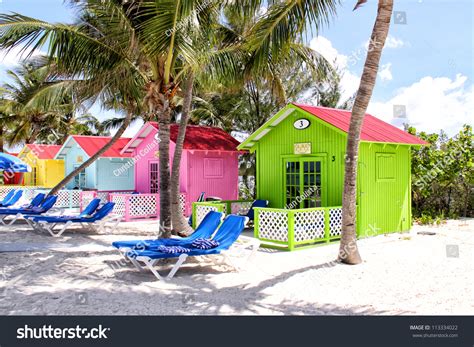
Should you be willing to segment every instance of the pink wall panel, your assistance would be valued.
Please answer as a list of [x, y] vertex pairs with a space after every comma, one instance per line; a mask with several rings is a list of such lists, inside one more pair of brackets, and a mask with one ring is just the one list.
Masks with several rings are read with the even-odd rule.
[[188, 152], [189, 183], [188, 188], [188, 194], [191, 200], [195, 201], [201, 192], [205, 192], [207, 196], [217, 196], [226, 200], [238, 199], [238, 153], [234, 152], [195, 151], [193, 152]]

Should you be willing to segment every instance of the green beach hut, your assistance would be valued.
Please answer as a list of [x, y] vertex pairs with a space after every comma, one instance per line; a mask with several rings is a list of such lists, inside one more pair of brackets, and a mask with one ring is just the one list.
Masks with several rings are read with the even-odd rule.
[[[345, 151], [351, 111], [297, 104], [288, 104], [248, 138], [237, 148], [256, 153], [256, 173], [257, 199], [269, 200], [269, 209], [256, 209], [255, 235], [262, 240], [279, 247], [290, 249], [338, 239], [341, 231], [341, 211], [344, 175]], [[423, 146], [427, 143], [377, 118], [367, 114], [362, 127], [359, 157], [359, 168], [357, 192], [357, 230], [359, 238], [377, 234], [406, 231], [411, 228], [411, 146]]]

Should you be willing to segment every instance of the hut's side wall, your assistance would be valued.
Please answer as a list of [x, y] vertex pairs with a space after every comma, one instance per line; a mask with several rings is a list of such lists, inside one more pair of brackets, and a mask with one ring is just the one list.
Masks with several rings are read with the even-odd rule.
[[358, 190], [358, 201], [360, 208], [359, 236], [370, 236], [374, 234], [409, 230], [411, 226], [411, 192], [410, 147], [403, 145], [398, 146], [389, 144], [361, 143], [359, 159]]
[[[74, 145], [68, 150], [64, 160], [65, 171], [65, 175], [67, 175], [73, 171], [75, 166], [81, 164], [89, 158], [85, 151], [80, 148], [74, 140], [72, 140]], [[85, 188], [92, 189], [97, 189], [97, 180], [96, 176], [97, 172], [96, 169], [97, 161], [88, 166], [85, 170], [86, 174], [86, 184]], [[73, 178], [67, 185], [67, 189], [71, 189], [75, 188], [75, 183]]]
[[[154, 138], [158, 131], [153, 129], [147, 137], [143, 139], [143, 140], [134, 151], [133, 155], [135, 158], [135, 163], [134, 167], [135, 173], [135, 190], [141, 193], [150, 193], [150, 164], [160, 162], [157, 154], [159, 147], [157, 140]], [[186, 181], [187, 171], [186, 158], [187, 152], [183, 151], [180, 167], [180, 192], [186, 192]], [[170, 141], [170, 168], [171, 170], [173, 156], [175, 148], [175, 144]]]
[[61, 181], [64, 177], [64, 160], [45, 159], [39, 161], [40, 183], [37, 185], [43, 186], [47, 188], [52, 188]]
[[195, 201], [201, 192], [205, 192], [206, 197], [215, 196], [225, 200], [234, 200], [238, 198], [238, 152], [199, 151], [188, 151], [188, 156], [187, 160], [188, 166], [188, 184], [187, 192], [189, 201]]
[[111, 191], [134, 190], [135, 180], [135, 172], [130, 158], [100, 158], [97, 162], [97, 189], [103, 191]]

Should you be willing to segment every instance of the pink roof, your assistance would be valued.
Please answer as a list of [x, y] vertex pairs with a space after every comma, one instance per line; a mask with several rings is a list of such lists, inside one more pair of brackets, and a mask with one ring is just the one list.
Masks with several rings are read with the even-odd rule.
[[[188, 125], [186, 129], [186, 134], [183, 148], [193, 150], [204, 150], [227, 151], [238, 151], [237, 146], [241, 143], [223, 130], [219, 128], [193, 125]], [[179, 125], [175, 124], [171, 124], [170, 131], [170, 137], [171, 141], [176, 142], [178, 134]], [[148, 122], [154, 127], [158, 130], [158, 123], [154, 122]]]
[[26, 147], [35, 154], [38, 158], [39, 159], [54, 159], [54, 158], [62, 146], [58, 145], [54, 145], [34, 144], [27, 144]]
[[[72, 137], [85, 152], [89, 156], [91, 156], [98, 152], [102, 147], [110, 141], [111, 137], [101, 136], [87, 136], [73, 135]], [[101, 157], [129, 157], [132, 155], [125, 153], [121, 155], [121, 151], [130, 140], [130, 138], [120, 138], [113, 146], [104, 153]]]
[[[375, 142], [398, 143], [420, 145], [426, 145], [428, 143], [408, 133], [369, 114], [366, 114], [363, 122], [361, 134], [361, 140]], [[351, 115], [351, 111], [306, 105], [294, 103], [294, 105], [308, 112], [318, 118], [326, 122], [347, 133], [349, 128]]]

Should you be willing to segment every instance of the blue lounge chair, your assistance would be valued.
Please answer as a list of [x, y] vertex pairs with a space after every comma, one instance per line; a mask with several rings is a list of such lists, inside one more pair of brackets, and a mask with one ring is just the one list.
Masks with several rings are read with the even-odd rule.
[[[201, 193], [198, 198], [196, 202], [203, 202], [203, 200], [204, 202], [205, 192], [201, 192]], [[188, 223], [191, 227], [193, 224], [193, 217], [192, 212], [188, 220]]]
[[269, 202], [268, 200], [255, 200], [252, 204], [246, 215], [249, 219], [251, 221], [255, 220], [254, 219], [254, 208], [257, 207], [263, 207], [263, 208], [268, 206]]
[[[16, 222], [19, 218], [28, 215], [40, 215], [48, 211], [53, 207], [57, 200], [57, 196], [49, 196], [43, 200], [39, 206], [28, 207], [24, 208], [10, 208], [0, 209], [0, 223], [4, 225], [11, 225]], [[11, 216], [13, 216], [13, 219], [9, 220], [6, 219]]]
[[23, 194], [23, 190], [19, 189], [21, 190], [14, 191], [14, 190], [7, 194], [7, 196], [11, 193], [13, 192], [8, 200], [6, 198], [0, 203], [0, 207], [9, 207], [15, 204], [19, 201]]
[[[30, 218], [31, 223], [36, 223], [37, 229], [43, 230], [49, 232], [54, 237], [58, 237], [72, 225], [74, 224], [78, 224], [92, 231], [106, 231], [106, 223], [112, 222], [114, 224], [109, 228], [114, 229], [122, 219], [122, 216], [118, 215], [114, 216], [109, 216], [113, 210], [115, 203], [111, 202], [108, 202], [98, 209], [91, 215], [84, 215], [80, 217], [64, 218], [61, 216], [43, 216]], [[57, 225], [61, 225], [60, 229], [56, 229]], [[106, 217], [110, 217], [107, 220]]]
[[38, 193], [31, 201], [30, 203], [25, 205], [21, 206], [21, 208], [32, 208], [40, 206], [43, 201], [44, 201], [45, 197], [46, 197], [44, 193]]
[[22, 206], [16, 207], [0, 207], [0, 212], [2, 211], [6, 211], [6, 212], [14, 210], [31, 208], [36, 207], [38, 207], [43, 201], [45, 197], [45, 194], [41, 193], [38, 193], [31, 201], [30, 203], [21, 205]]
[[12, 189], [5, 195], [2, 201], [0, 201], [0, 207], [4, 207], [7, 206], [8, 203], [11, 198], [12, 198], [16, 191], [15, 189]]
[[[203, 249], [191, 248], [191, 245], [188, 245], [189, 252], [183, 253], [163, 253], [152, 247], [148, 250], [136, 251], [128, 255], [133, 261], [134, 265], [142, 263], [160, 280], [165, 279], [171, 279], [189, 256], [204, 256], [220, 254], [224, 256], [236, 269], [237, 267], [231, 260], [226, 253], [236, 242], [244, 228], [248, 218], [243, 216], [229, 215], [224, 221], [218, 229], [213, 239], [219, 243], [218, 247], [204, 250]], [[179, 258], [166, 277], [161, 276], [154, 267], [160, 259], [168, 259], [171, 258]], [[249, 256], [259, 248], [259, 242], [257, 239], [252, 239], [245, 247], [251, 246], [253, 250]]]
[[221, 222], [224, 214], [220, 212], [210, 211], [204, 218], [194, 232], [190, 236], [182, 238], [176, 238], [145, 240], [117, 241], [111, 244], [122, 252], [133, 252], [133, 250], [145, 250], [152, 246], [167, 245], [171, 246], [174, 245], [189, 244], [199, 238], [211, 238], [214, 233]]
[[47, 221], [60, 219], [66, 221], [76, 219], [80, 219], [80, 218], [92, 216], [93, 214], [98, 208], [100, 204], [101, 200], [100, 198], [94, 198], [87, 206], [79, 215], [71, 216], [62, 215], [58, 216], [50, 216], [52, 215], [46, 216], [45, 215], [39, 216], [26, 216], [25, 219], [28, 224], [34, 229], [41, 229], [38, 224], [39, 222], [43, 221]]

